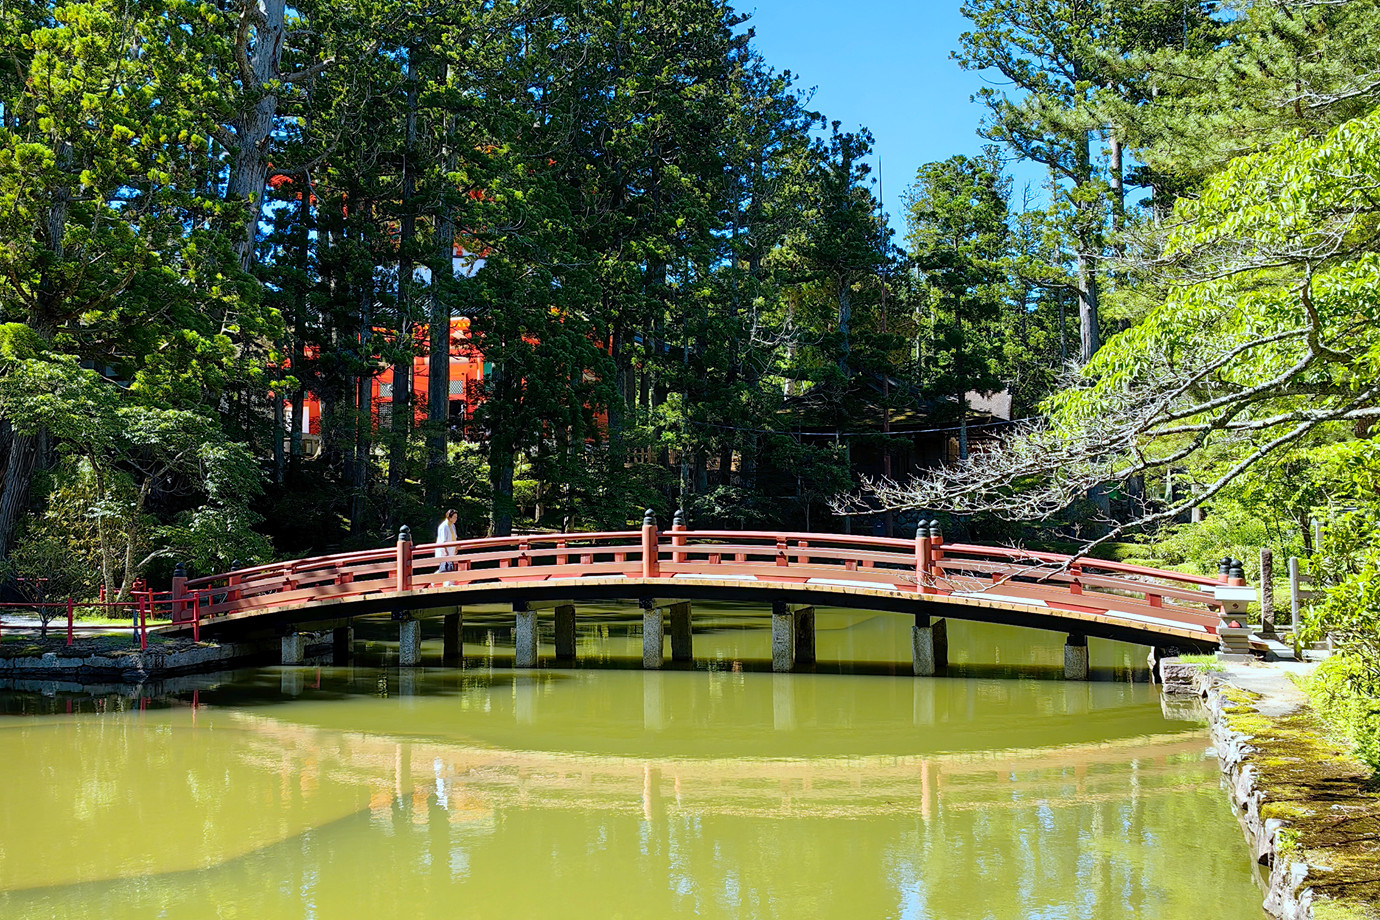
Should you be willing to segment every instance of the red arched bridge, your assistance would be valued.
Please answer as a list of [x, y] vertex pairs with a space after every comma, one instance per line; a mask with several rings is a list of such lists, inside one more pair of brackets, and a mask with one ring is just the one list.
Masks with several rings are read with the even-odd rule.
[[1092, 636], [1164, 648], [1216, 649], [1226, 618], [1241, 617], [1249, 590], [1237, 569], [1216, 579], [1107, 561], [1020, 549], [945, 543], [936, 521], [922, 526], [914, 540], [833, 534], [687, 530], [679, 513], [671, 530], [660, 530], [650, 511], [641, 530], [597, 533], [530, 534], [415, 546], [404, 526], [396, 546], [257, 566], [196, 579], [173, 579], [174, 631], [234, 636], [274, 629], [283, 635], [286, 660], [291, 636], [299, 628], [341, 626], [357, 616], [391, 611], [402, 623], [402, 663], [416, 663], [419, 632], [413, 615], [428, 610], [446, 615], [447, 657], [458, 657], [459, 610], [465, 605], [511, 603], [516, 615], [517, 666], [537, 665], [536, 603], [556, 601], [556, 658], [574, 658], [574, 601], [637, 600], [645, 611], [646, 666], [660, 667], [667, 613], [670, 619], [672, 660], [691, 659], [690, 600], [720, 600], [773, 605], [773, 664], [779, 670], [814, 661], [813, 604], [914, 615], [915, 672], [932, 673], [946, 662], [945, 616], [1067, 632], [1066, 672], [1086, 677], [1086, 638]]

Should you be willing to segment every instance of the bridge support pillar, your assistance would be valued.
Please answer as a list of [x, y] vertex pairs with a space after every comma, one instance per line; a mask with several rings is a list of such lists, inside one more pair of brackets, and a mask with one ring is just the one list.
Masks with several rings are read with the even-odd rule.
[[1067, 680], [1087, 680], [1089, 676], [1089, 656], [1086, 636], [1081, 634], [1069, 634], [1064, 649], [1064, 675]]
[[421, 623], [415, 619], [406, 619], [399, 622], [399, 666], [404, 668], [421, 666]]
[[343, 666], [348, 664], [353, 654], [354, 630], [352, 626], [335, 627], [332, 632], [332, 664], [336, 666]]
[[304, 662], [306, 641], [304, 636], [294, 631], [283, 635], [281, 642], [281, 663], [285, 665], [299, 665]]
[[693, 662], [693, 644], [691, 620], [691, 602], [679, 602], [670, 606], [668, 610], [669, 614], [671, 639], [671, 657], [673, 662]]
[[795, 650], [795, 665], [812, 665], [816, 663], [815, 609], [812, 605], [794, 610]]
[[948, 665], [947, 621], [942, 619], [932, 621], [927, 614], [916, 614], [912, 632], [913, 673], [917, 676], [933, 676]]
[[516, 600], [513, 605], [515, 619], [515, 668], [536, 668], [538, 659], [537, 612], [529, 610], [526, 602]]
[[795, 617], [785, 602], [772, 602], [772, 666], [774, 672], [789, 672], [794, 669], [796, 652], [796, 628]]
[[445, 615], [443, 619], [443, 663], [447, 666], [454, 667], [461, 663], [463, 656], [463, 642], [461, 633], [463, 625], [463, 612], [461, 607], [457, 606], [452, 613]]
[[560, 605], [555, 608], [554, 614], [555, 622], [555, 658], [562, 661], [574, 661], [576, 654], [576, 608], [572, 605]]
[[654, 606], [654, 601], [648, 598], [638, 600], [643, 612], [643, 668], [648, 669], [661, 669], [664, 659], [664, 613], [662, 609]]

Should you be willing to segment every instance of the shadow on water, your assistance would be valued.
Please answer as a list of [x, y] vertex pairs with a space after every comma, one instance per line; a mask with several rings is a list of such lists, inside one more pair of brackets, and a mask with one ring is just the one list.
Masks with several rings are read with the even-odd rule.
[[[541, 619], [541, 666], [534, 671], [511, 671], [514, 660], [512, 616], [504, 609], [466, 610], [463, 633], [465, 656], [457, 668], [443, 662], [440, 619], [423, 619], [422, 669], [398, 670], [397, 625], [384, 617], [357, 620], [352, 667], [334, 669], [324, 657], [305, 667], [267, 668], [169, 678], [140, 684], [78, 684], [56, 681], [0, 680], [0, 716], [55, 716], [194, 706], [265, 707], [309, 699], [320, 702], [386, 695], [448, 695], [501, 684], [519, 686], [531, 680], [549, 681], [581, 672], [642, 672], [642, 612], [627, 605], [581, 607], [574, 662], [553, 659], [554, 629], [549, 617]], [[872, 678], [896, 682], [889, 692], [925, 694], [931, 682], [957, 681], [1063, 684], [1062, 636], [1042, 631], [950, 620], [950, 661], [936, 678], [915, 678], [910, 661], [910, 619], [904, 616], [820, 608], [817, 619], [818, 662], [797, 667], [796, 678]], [[771, 675], [769, 613], [739, 610], [726, 604], [696, 605], [694, 662], [665, 661], [661, 674]], [[1093, 642], [1089, 684], [1147, 685], [1151, 674], [1144, 666], [1144, 649], [1112, 642]]]

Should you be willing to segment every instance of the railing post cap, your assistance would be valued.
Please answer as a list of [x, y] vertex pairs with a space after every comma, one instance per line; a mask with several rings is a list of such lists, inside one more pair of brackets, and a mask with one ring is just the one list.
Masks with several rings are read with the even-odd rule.
[[656, 515], [653, 509], [649, 508], [644, 511], [643, 526], [646, 527], [655, 527], [657, 523]]
[[233, 559], [230, 565], [230, 569], [233, 571], [240, 569], [242, 567], [240, 559]]
[[929, 522], [921, 518], [917, 525], [915, 535], [917, 539], [924, 539], [928, 537], [929, 533]]
[[687, 516], [686, 512], [683, 508], [676, 511], [673, 518], [673, 527], [684, 528], [687, 526]]
[[932, 519], [929, 523], [930, 538], [937, 540], [942, 539], [942, 533], [941, 524], [938, 519]]
[[179, 561], [175, 566], [173, 574], [173, 578], [186, 578], [187, 574], [184, 563]]
[[408, 543], [413, 542], [409, 526], [405, 524], [400, 527], [397, 538], [397, 542], [402, 543]]
[[1232, 563], [1231, 557], [1224, 557], [1218, 563], [1219, 574], [1225, 576], [1229, 575]]
[[1229, 568], [1228, 575], [1229, 578], [1244, 579], [1244, 562], [1241, 560], [1232, 560]]

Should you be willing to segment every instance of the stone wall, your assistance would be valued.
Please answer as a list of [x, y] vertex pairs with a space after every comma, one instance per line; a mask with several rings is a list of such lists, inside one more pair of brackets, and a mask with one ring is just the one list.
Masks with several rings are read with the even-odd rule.
[[[56, 653], [0, 658], [0, 679], [49, 681], [58, 680], [83, 684], [110, 681], [138, 683], [175, 675], [225, 670], [246, 665], [278, 663], [281, 651], [278, 639], [264, 642], [209, 644], [191, 644], [187, 647], [118, 650], [85, 656]], [[324, 641], [329, 654], [330, 634], [304, 634], [309, 652]]]
[[1174, 696], [1196, 695], [1201, 698], [1207, 713], [1214, 746], [1230, 797], [1255, 862], [1270, 869], [1263, 906], [1271, 916], [1284, 920], [1312, 920], [1314, 893], [1308, 883], [1309, 865], [1295, 855], [1284, 839], [1285, 822], [1277, 818], [1264, 818], [1260, 812], [1267, 796], [1258, 783], [1258, 768], [1254, 760], [1257, 750], [1251, 743], [1251, 736], [1232, 727], [1228, 712], [1233, 703], [1226, 696], [1227, 686], [1219, 674], [1205, 672], [1201, 667], [1165, 658], [1160, 667], [1163, 692]]

